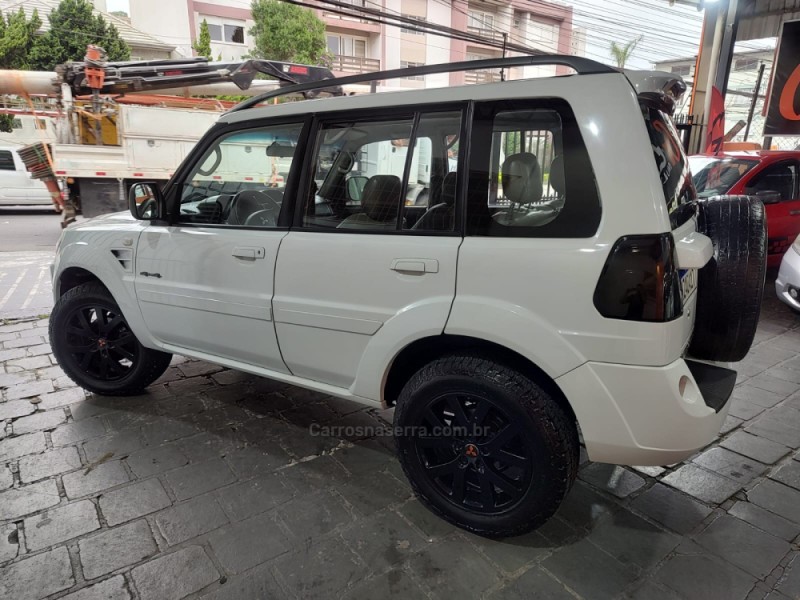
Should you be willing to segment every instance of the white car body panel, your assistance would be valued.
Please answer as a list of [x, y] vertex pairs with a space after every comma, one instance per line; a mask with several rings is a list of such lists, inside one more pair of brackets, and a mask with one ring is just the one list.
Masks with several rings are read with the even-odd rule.
[[[775, 283], [776, 292], [779, 299], [797, 311], [800, 311], [800, 278], [800, 253], [796, 250], [797, 240], [785, 253], [780, 266], [778, 276]], [[792, 297], [790, 291], [794, 288], [797, 297]]]
[[14, 170], [0, 169], [0, 206], [29, 205], [53, 205], [49, 190], [42, 181], [33, 178], [31, 173], [26, 168], [15, 147], [0, 147], [0, 151], [10, 152], [14, 162]]

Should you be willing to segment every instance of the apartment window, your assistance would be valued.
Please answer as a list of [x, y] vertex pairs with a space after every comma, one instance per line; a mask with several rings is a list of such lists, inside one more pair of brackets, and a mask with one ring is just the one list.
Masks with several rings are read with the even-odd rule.
[[[401, 14], [402, 17], [416, 21], [423, 25], [426, 23], [426, 20], [422, 17], [406, 14]], [[425, 35], [424, 32], [413, 29], [408, 29], [404, 27], [401, 27], [401, 33], [409, 34], [414, 35]]]
[[735, 60], [734, 67], [734, 71], [740, 71], [753, 70], [757, 68], [759, 63], [758, 59], [752, 58], [741, 58]]
[[468, 27], [478, 29], [484, 29], [486, 30], [493, 29], [494, 25], [494, 14], [481, 11], [470, 10], [468, 13]]
[[671, 67], [671, 73], [681, 76], [687, 76], [691, 74], [691, 65], [679, 65]]
[[218, 42], [223, 41], [223, 36], [222, 25], [208, 23], [208, 27], [211, 41], [216, 41]]
[[[424, 65], [424, 63], [405, 61], [401, 61], [401, 68], [407, 68], [420, 67]], [[415, 80], [424, 80], [424, 76], [408, 76], [404, 79]]]
[[356, 38], [351, 36], [335, 35], [327, 35], [327, 46], [329, 51], [333, 54], [339, 56], [349, 56], [363, 58], [367, 58], [367, 50], [366, 52], [367, 43], [366, 39]]
[[208, 23], [208, 27], [211, 41], [218, 42], [241, 44], [245, 44], [244, 35], [244, 26], [239, 24], [217, 23]]

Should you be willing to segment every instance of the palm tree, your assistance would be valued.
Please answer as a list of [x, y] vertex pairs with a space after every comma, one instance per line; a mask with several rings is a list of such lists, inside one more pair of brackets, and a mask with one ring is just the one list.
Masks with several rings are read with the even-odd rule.
[[618, 68], [624, 68], [627, 61], [642, 38], [642, 35], [637, 38], [630, 41], [626, 44], [620, 45], [612, 41], [610, 47], [610, 52], [617, 64]]

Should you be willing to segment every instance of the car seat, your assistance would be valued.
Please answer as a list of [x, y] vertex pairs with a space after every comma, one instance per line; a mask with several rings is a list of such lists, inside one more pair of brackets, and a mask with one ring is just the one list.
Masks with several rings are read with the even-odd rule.
[[370, 178], [365, 185], [362, 193], [361, 206], [363, 212], [351, 215], [342, 221], [337, 228], [395, 230], [401, 196], [402, 184], [400, 178], [394, 175], [375, 175]]

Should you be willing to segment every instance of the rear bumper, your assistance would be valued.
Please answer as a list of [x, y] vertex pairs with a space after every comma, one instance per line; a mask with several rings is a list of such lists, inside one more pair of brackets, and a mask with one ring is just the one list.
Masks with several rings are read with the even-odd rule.
[[[779, 274], [775, 282], [776, 292], [779, 299], [796, 310], [800, 310], [800, 255], [791, 247], [784, 255], [783, 259], [780, 264]], [[798, 298], [792, 298], [791, 293], [792, 289], [797, 290]]]
[[735, 382], [735, 371], [680, 359], [664, 367], [647, 367], [589, 362], [561, 377], [557, 381], [575, 411], [590, 459], [594, 461], [628, 465], [665, 465], [680, 462], [711, 442], [716, 438], [728, 411], [728, 401]]

